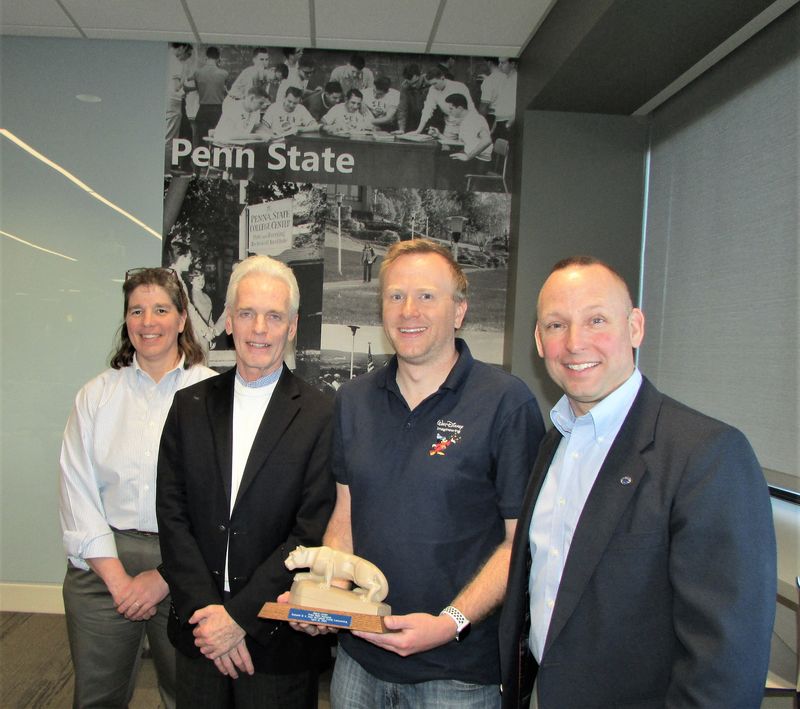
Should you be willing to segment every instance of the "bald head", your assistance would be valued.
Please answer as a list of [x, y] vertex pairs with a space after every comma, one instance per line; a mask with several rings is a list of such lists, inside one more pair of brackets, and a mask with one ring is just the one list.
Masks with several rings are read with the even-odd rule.
[[[606, 271], [617, 281], [619, 285], [624, 291], [627, 301], [629, 311], [633, 306], [633, 298], [627, 283], [619, 273], [618, 271], [604, 261], [588, 255], [576, 255], [565, 258], [559, 261], [551, 268], [550, 275], [547, 280], [555, 274], [560, 271], [584, 267], [597, 266]], [[537, 300], [537, 318], [539, 313], [539, 309], [541, 302], [541, 297], [544, 286]]]
[[640, 345], [644, 334], [644, 314], [633, 306], [629, 289], [617, 272], [601, 262], [583, 257], [579, 260], [568, 260], [557, 264], [543, 286], [538, 298], [535, 337], [538, 353], [544, 359], [549, 375], [565, 392], [576, 415], [582, 415], [624, 383], [634, 370], [634, 349]]

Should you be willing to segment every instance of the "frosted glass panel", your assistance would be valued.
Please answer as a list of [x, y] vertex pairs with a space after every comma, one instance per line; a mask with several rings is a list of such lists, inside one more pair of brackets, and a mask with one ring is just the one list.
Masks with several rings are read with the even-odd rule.
[[[57, 468], [61, 434], [78, 388], [105, 367], [122, 311], [121, 282], [127, 267], [160, 264], [160, 241], [96, 200], [9, 141], [0, 136], [0, 230], [75, 259], [70, 261], [0, 236], [0, 375], [1, 379], [0, 582], [60, 582], [65, 568], [57, 510]], [[160, 233], [161, 224], [162, 182], [160, 178], [164, 129], [163, 85], [166, 67], [166, 44], [3, 37], [0, 43], [0, 125]], [[76, 94], [92, 94], [103, 98], [100, 103], [81, 103]]]

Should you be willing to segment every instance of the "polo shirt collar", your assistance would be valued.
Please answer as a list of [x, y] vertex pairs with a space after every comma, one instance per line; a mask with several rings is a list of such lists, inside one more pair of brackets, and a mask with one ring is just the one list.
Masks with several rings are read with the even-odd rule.
[[474, 360], [466, 342], [460, 338], [455, 338], [455, 344], [456, 350], [459, 356], [457, 360], [441, 387], [456, 390], [464, 383], [468, 376], [473, 364]]
[[[455, 338], [455, 347], [459, 357], [439, 389], [457, 390], [465, 382], [473, 366], [474, 360], [467, 344], [462, 338]], [[396, 380], [398, 365], [397, 356], [395, 354], [387, 365], [380, 370], [378, 386], [389, 389], [400, 395]]]

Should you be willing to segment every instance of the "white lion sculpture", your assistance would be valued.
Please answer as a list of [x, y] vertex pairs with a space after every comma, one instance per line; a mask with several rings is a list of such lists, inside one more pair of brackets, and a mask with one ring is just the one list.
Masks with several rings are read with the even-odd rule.
[[305, 547], [301, 545], [295, 548], [284, 562], [287, 569], [309, 568], [311, 572], [295, 574], [295, 581], [312, 581], [318, 583], [321, 588], [329, 589], [333, 579], [343, 579], [351, 582], [357, 587], [351, 590], [363, 601], [369, 603], [379, 603], [388, 595], [388, 583], [384, 575], [375, 565], [360, 557], [325, 546], [315, 547]]

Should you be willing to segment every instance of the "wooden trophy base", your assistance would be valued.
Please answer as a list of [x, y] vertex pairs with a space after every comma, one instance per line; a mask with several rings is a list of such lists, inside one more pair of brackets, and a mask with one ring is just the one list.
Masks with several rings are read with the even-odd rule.
[[379, 633], [389, 632], [383, 622], [383, 616], [391, 614], [391, 608], [387, 604], [366, 602], [361, 600], [352, 592], [336, 588], [321, 588], [318, 583], [310, 581], [294, 581], [291, 592], [290, 603], [266, 602], [259, 613], [259, 617], [276, 620], [297, 622], [330, 627]]
[[259, 613], [259, 617], [277, 620], [298, 622], [330, 627], [379, 633], [391, 632], [384, 627], [382, 616], [341, 612], [300, 606], [289, 603], [266, 602]]

